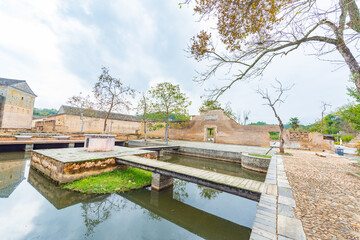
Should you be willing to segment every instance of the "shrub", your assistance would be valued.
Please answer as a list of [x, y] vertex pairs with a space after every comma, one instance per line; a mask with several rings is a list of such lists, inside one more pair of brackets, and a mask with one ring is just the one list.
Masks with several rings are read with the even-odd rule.
[[356, 137], [352, 136], [353, 135], [343, 135], [345, 136], [341, 136], [341, 139], [345, 142], [349, 142]]
[[335, 145], [340, 145], [340, 142], [334, 142]]
[[279, 132], [269, 132], [270, 136], [271, 139], [275, 140], [279, 139]]

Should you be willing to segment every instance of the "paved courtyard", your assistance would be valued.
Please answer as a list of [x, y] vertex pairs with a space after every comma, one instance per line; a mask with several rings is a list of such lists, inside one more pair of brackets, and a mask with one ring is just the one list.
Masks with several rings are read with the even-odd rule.
[[329, 154], [320, 153], [326, 157], [316, 156], [314, 152], [292, 151], [295, 156], [283, 156], [286, 173], [296, 201], [296, 207], [295, 211], [296, 217], [302, 221], [303, 227], [306, 235], [308, 239], [360, 239], [360, 178], [348, 173], [351, 172], [360, 172], [360, 167], [352, 165], [347, 159]]

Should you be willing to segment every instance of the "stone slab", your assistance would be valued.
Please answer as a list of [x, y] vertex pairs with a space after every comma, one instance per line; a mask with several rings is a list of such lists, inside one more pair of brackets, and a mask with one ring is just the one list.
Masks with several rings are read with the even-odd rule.
[[90, 161], [99, 159], [114, 158], [131, 155], [143, 155], [149, 153], [153, 153], [153, 151], [143, 150], [138, 149], [134, 148], [129, 148], [125, 147], [115, 146], [113, 151], [105, 152], [88, 152], [81, 148], [66, 148], [54, 149], [34, 150], [34, 152], [44, 155], [60, 162], [66, 163], [73, 162]]
[[306, 237], [304, 232], [303, 229], [301, 221], [297, 219], [284, 216], [280, 215], [278, 215], [278, 235], [284, 236], [285, 237], [294, 239], [299, 240], [306, 240]]

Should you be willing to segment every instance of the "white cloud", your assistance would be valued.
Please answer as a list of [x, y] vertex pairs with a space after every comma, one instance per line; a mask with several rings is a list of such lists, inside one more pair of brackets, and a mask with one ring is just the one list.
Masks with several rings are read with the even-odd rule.
[[52, 107], [64, 103], [68, 97], [82, 90], [81, 79], [69, 72], [64, 66], [62, 60], [62, 53], [59, 49], [59, 45], [69, 40], [76, 41], [79, 36], [88, 40], [95, 42], [96, 31], [92, 28], [83, 25], [75, 19], [59, 17], [58, 7], [61, 7], [58, 1], [10, 1], [2, 5], [0, 11], [0, 27], [4, 33], [0, 39], [0, 64], [2, 67], [2, 77], [21, 79], [27, 80], [31, 87], [38, 96], [36, 101], [36, 105], [44, 107]]

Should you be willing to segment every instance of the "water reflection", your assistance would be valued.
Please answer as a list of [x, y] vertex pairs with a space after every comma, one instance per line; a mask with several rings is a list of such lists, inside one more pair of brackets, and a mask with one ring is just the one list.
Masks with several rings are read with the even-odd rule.
[[112, 213], [119, 211], [126, 208], [126, 203], [123, 199], [117, 200], [119, 199], [114, 199], [108, 196], [95, 202], [87, 203], [83, 203], [81, 206], [82, 211], [82, 215], [84, 219], [84, 223], [87, 229], [87, 231], [85, 234], [86, 237], [93, 235], [95, 231], [96, 226], [108, 220]]
[[0, 198], [8, 198], [20, 183], [25, 179], [24, 175], [25, 167], [25, 162], [24, 160], [25, 156], [25, 152], [13, 152], [15, 153], [10, 153], [6, 155], [0, 155]]
[[105, 198], [107, 195], [102, 195], [98, 196], [79, 193], [70, 191], [63, 189], [52, 181], [45, 177], [40, 173], [34, 169], [30, 168], [28, 178], [28, 182], [43, 196], [57, 209], [62, 209], [74, 205], [78, 203], [95, 200], [96, 202], [96, 198]]
[[177, 200], [173, 198], [173, 187], [160, 192], [158, 192], [144, 189], [139, 191], [134, 191], [120, 195], [155, 214], [160, 217], [169, 221], [191, 232], [204, 239], [248, 239], [251, 233], [251, 229], [237, 224], [189, 205]]
[[[70, 192], [61, 188], [34, 170], [30, 170], [29, 177], [29, 182], [50, 202], [58, 209], [81, 203], [82, 215], [84, 223], [87, 229], [85, 236], [88, 237], [93, 235], [96, 231], [96, 227], [107, 220], [114, 214], [128, 208], [127, 203], [132, 202], [144, 209], [147, 215], [153, 220], [159, 221], [165, 219], [205, 239], [248, 239], [251, 231], [249, 228], [237, 224], [184, 203], [189, 196], [186, 182], [180, 181], [175, 181], [174, 187], [160, 192], [145, 189], [119, 194], [122, 198], [115, 195], [88, 195]], [[200, 191], [204, 193], [205, 198], [211, 199], [221, 192], [200, 186], [196, 186]]]
[[266, 174], [253, 171], [242, 168], [240, 164], [216, 160], [212, 159], [208, 159], [190, 156], [174, 154], [167, 153], [158, 160], [165, 161], [171, 163], [197, 168], [206, 170], [240, 177], [259, 181], [264, 182], [266, 177]]
[[[36, 171], [28, 168], [29, 164], [22, 160], [19, 168], [24, 174], [24, 166], [28, 180], [22, 182], [9, 199], [0, 199], [0, 223], [9, 222], [8, 226], [0, 229], [0, 235], [6, 239], [142, 239], [249, 239], [250, 233], [256, 210], [256, 202], [236, 196], [187, 182], [176, 180], [173, 187], [161, 192], [153, 191], [149, 188], [121, 194], [103, 195], [88, 195], [66, 191]], [[13, 155], [11, 160], [1, 162], [9, 164], [17, 159], [21, 155]], [[17, 209], [25, 203], [29, 203], [22, 211]], [[14, 232], [23, 232], [15, 238]], [[6, 171], [0, 171], [0, 176], [4, 175]], [[28, 219], [26, 223], [22, 224], [24, 218]]]

